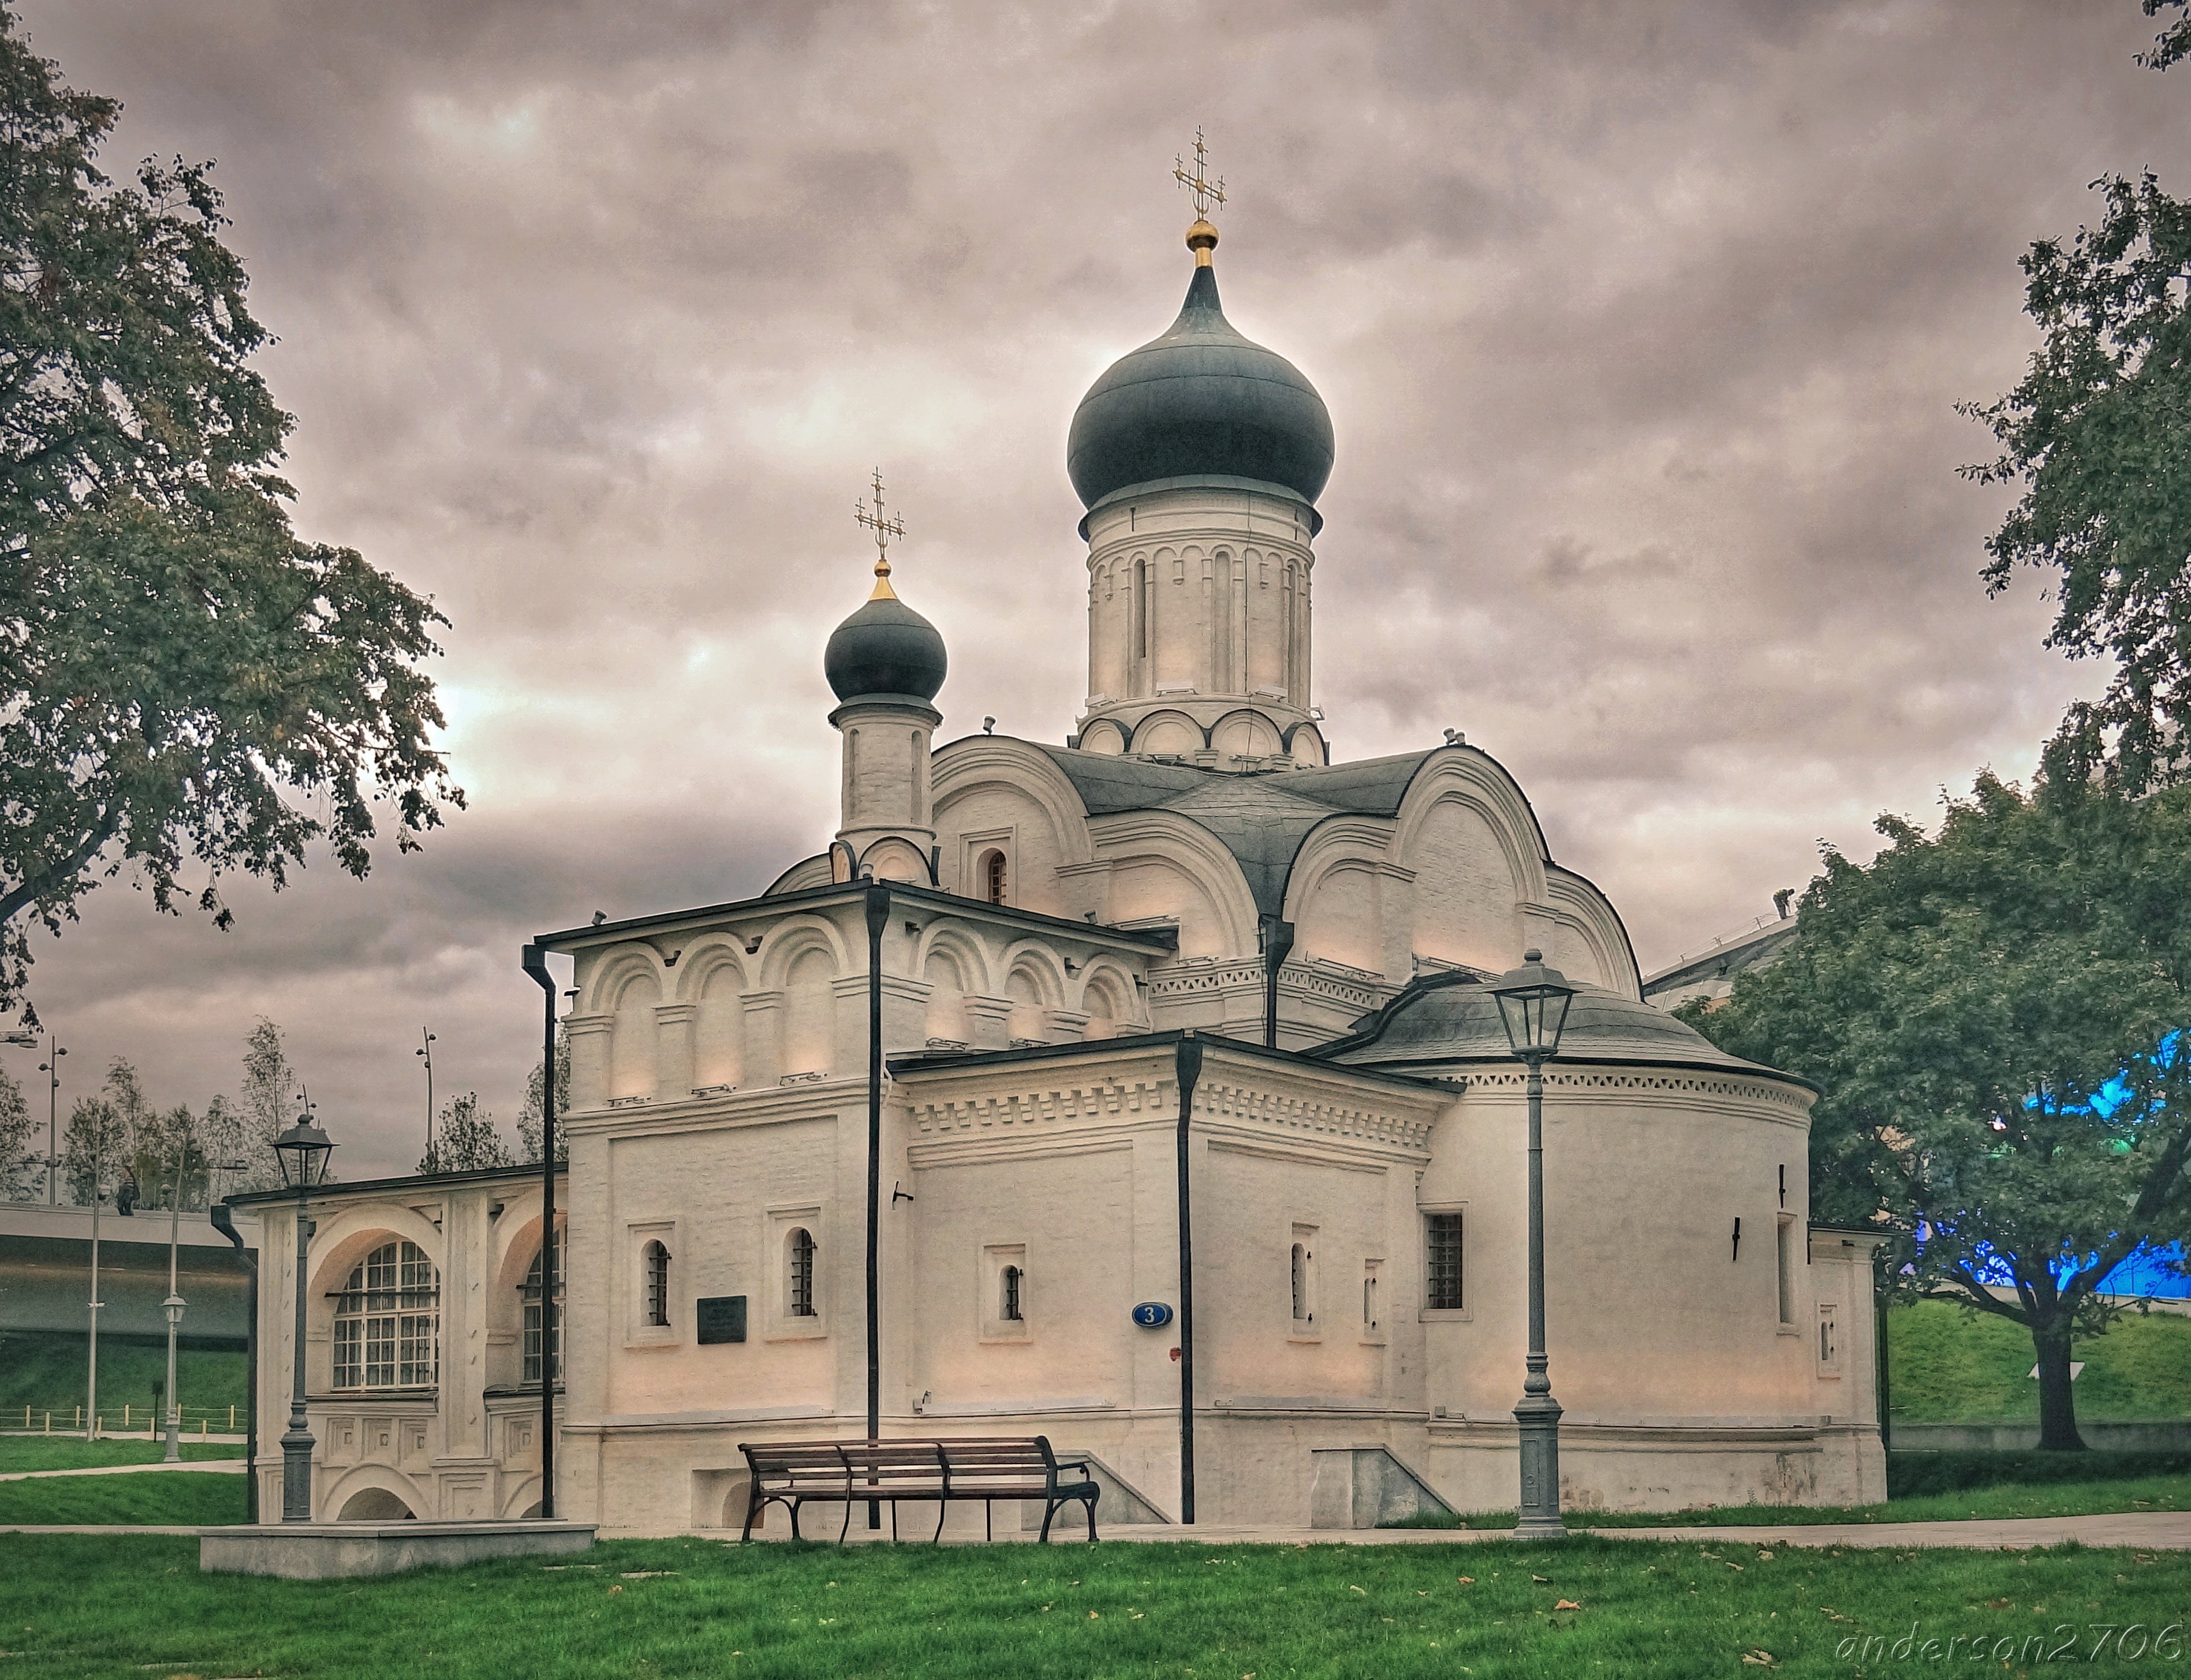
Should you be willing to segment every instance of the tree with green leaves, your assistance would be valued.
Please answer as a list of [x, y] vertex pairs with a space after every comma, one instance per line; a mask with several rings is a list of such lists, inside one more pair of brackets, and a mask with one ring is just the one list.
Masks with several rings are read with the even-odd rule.
[[2191, 786], [2131, 801], [2081, 780], [2028, 794], [1984, 774], [1968, 799], [1950, 800], [1934, 834], [1887, 816], [1877, 825], [1890, 844], [1867, 866], [1830, 849], [1801, 902], [1801, 934], [1775, 965], [1741, 975], [1722, 1007], [1685, 1005], [1682, 1016], [1727, 1051], [1801, 1075], [1822, 1091], [1813, 1116], [1813, 1216], [1866, 1223], [1883, 1210], [1905, 1233], [1889, 1250], [1898, 1292], [1948, 1298], [2025, 1326], [2037, 1353], [2042, 1447], [2079, 1449], [2069, 1364], [2072, 1338], [2102, 1334], [2120, 1307], [2096, 1291], [2110, 1270], [2144, 1244], [2162, 1245], [2191, 1231], [2191, 1047], [2182, 1034], [2191, 1005]]
[[65, 1125], [61, 1148], [63, 1176], [77, 1205], [89, 1206], [96, 1196], [103, 1200], [125, 1183], [138, 1190], [137, 1171], [140, 1146], [156, 1120], [133, 1062], [118, 1056], [111, 1063], [98, 1095], [77, 1098]]
[[115, 101], [71, 89], [25, 43], [14, 14], [0, 3], [0, 1006], [21, 994], [35, 926], [58, 934], [98, 880], [134, 869], [166, 914], [186, 897], [225, 927], [219, 879], [237, 870], [281, 886], [320, 841], [345, 871], [362, 877], [384, 821], [406, 851], [463, 800], [431, 741], [443, 718], [423, 666], [441, 614], [355, 552], [300, 539], [287, 515], [294, 493], [276, 474], [292, 424], [248, 362], [268, 337], [247, 308], [244, 267], [220, 237], [225, 221], [206, 164], [146, 161], [128, 184], [110, 179], [94, 162], [119, 113]]
[[33, 1163], [30, 1142], [33, 1135], [33, 1123], [23, 1091], [4, 1069], [0, 1069], [0, 1200], [27, 1199], [38, 1193], [42, 1175]]
[[[2000, 453], [1963, 470], [1978, 482], [2020, 486], [2021, 497], [1988, 544], [1987, 589], [1997, 595], [2027, 567], [2049, 575], [2057, 609], [2046, 644], [2074, 658], [2110, 660], [2114, 673], [2102, 698], [2071, 706], [2046, 752], [2046, 772], [2056, 783], [2096, 777], [2134, 794], [2191, 772], [2191, 205], [2167, 195], [2150, 171], [2133, 179], [2117, 174], [2095, 182], [2105, 213], [2069, 241], [2041, 239], [2019, 260], [2026, 276], [2026, 310], [2043, 336], [2022, 380], [1997, 401], [1961, 405], [1994, 433]], [[2161, 71], [2191, 54], [2191, 20], [2183, 0], [2143, 0], [2146, 15], [2180, 14], [2138, 61]]]
[[[518, 1159], [524, 1163], [539, 1163], [543, 1150], [543, 1068], [535, 1062], [528, 1073], [525, 1097], [516, 1121], [519, 1145]], [[568, 1134], [560, 1123], [569, 1109], [570, 1048], [566, 1035], [559, 1023], [555, 1043], [555, 1077], [556, 1093], [556, 1159], [566, 1163], [569, 1153]]]
[[232, 1112], [223, 1109], [223, 1141], [215, 1148], [232, 1150], [224, 1159], [242, 1162], [236, 1188], [252, 1190], [271, 1187], [280, 1183], [280, 1171], [272, 1150], [273, 1142], [295, 1121], [300, 1110], [300, 1079], [287, 1055], [281, 1028], [269, 1018], [260, 1017], [247, 1035], [242, 1064], [243, 1076], [238, 1100]]
[[420, 1173], [456, 1172], [514, 1165], [508, 1147], [496, 1128], [491, 1113], [481, 1107], [475, 1093], [467, 1093], [445, 1102], [437, 1120], [433, 1153], [421, 1160], [416, 1170]]

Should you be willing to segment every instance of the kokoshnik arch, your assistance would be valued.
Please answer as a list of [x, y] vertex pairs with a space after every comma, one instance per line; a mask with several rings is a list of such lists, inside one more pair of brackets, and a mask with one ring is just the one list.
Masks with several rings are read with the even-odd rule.
[[[1211, 225], [1197, 217], [1187, 299], [1171, 326], [1098, 379], [1071, 422], [1067, 468], [1086, 510], [1089, 697], [1063, 745], [974, 733], [937, 744], [945, 640], [894, 590], [879, 479], [874, 595], [834, 631], [823, 654], [843, 754], [837, 837], [756, 898], [563, 931], [537, 943], [573, 957], [567, 1275], [557, 1512], [646, 1530], [736, 1524], [744, 1506], [740, 1440], [1040, 1432], [1096, 1465], [1108, 1521], [1306, 1522], [1317, 1478], [1369, 1444], [1463, 1510], [1511, 1502], [1524, 1323], [1524, 1086], [1486, 984], [1534, 947], [1582, 988], [1545, 1079], [1547, 1296], [1568, 1505], [1639, 1508], [1710, 1501], [1864, 1502], [1885, 1496], [1873, 1364], [1872, 1237], [1808, 1223], [1807, 1086], [1726, 1054], [1645, 1001], [1622, 920], [1592, 883], [1556, 863], [1522, 789], [1472, 745], [1335, 763], [1311, 683], [1317, 503], [1336, 458], [1331, 417], [1303, 374], [1232, 327], [1220, 304]], [[317, 1217], [307, 1353], [324, 1510], [521, 1515], [538, 1500], [538, 1445], [514, 1395], [544, 1354], [525, 1339], [541, 1234], [532, 1180], [479, 1174], [333, 1188]], [[280, 1430], [287, 1280], [262, 1292], [262, 1438]], [[393, 1265], [392, 1349], [374, 1358], [373, 1281]], [[286, 1208], [268, 1204], [266, 1253], [284, 1254]]]

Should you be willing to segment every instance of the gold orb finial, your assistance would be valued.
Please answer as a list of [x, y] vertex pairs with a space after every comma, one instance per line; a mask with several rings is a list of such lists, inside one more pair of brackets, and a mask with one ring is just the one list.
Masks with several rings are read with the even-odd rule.
[[1219, 234], [1215, 227], [1205, 219], [1198, 218], [1187, 231], [1186, 243], [1194, 253], [1197, 267], [1213, 267], [1212, 252], [1219, 241]]

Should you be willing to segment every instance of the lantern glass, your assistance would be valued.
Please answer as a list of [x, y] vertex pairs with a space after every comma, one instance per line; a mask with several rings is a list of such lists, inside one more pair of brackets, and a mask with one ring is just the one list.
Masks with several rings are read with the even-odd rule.
[[1545, 965], [1539, 949], [1527, 950], [1522, 965], [1502, 977], [1494, 989], [1512, 1054], [1526, 1061], [1542, 1061], [1556, 1056], [1570, 1003], [1577, 989], [1558, 971]]
[[308, 1118], [302, 1118], [277, 1138], [272, 1146], [276, 1153], [285, 1187], [293, 1190], [316, 1187], [323, 1182], [333, 1145], [324, 1131], [310, 1124]]
[[183, 1318], [186, 1304], [184, 1299], [179, 1296], [170, 1296], [162, 1303], [163, 1310], [168, 1323], [172, 1325], [179, 1325]]

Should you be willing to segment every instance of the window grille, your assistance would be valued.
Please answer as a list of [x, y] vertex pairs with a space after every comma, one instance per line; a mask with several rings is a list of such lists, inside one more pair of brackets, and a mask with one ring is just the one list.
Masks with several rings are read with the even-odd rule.
[[1306, 1322], [1311, 1312], [1308, 1296], [1307, 1250], [1305, 1244], [1296, 1242], [1292, 1246], [1290, 1255], [1290, 1281], [1293, 1319], [1297, 1323]]
[[805, 1227], [794, 1228], [788, 1239], [788, 1314], [792, 1318], [816, 1317], [814, 1287], [816, 1244], [811, 1234]]
[[667, 1327], [669, 1323], [669, 1253], [664, 1244], [657, 1240], [647, 1242], [644, 1250], [644, 1307], [646, 1324], [651, 1327]]
[[992, 851], [986, 855], [983, 863], [983, 891], [986, 902], [993, 904], [1004, 904], [1006, 901], [1007, 880], [1005, 856], [1001, 851]]
[[1464, 1306], [1464, 1216], [1458, 1211], [1432, 1213], [1426, 1216], [1426, 1307], [1436, 1309], [1458, 1310]]
[[438, 1279], [431, 1261], [415, 1244], [397, 1240], [375, 1249], [351, 1271], [344, 1290], [334, 1296], [333, 1387], [345, 1390], [433, 1386], [438, 1380]]
[[1001, 1303], [1000, 1319], [1008, 1322], [1023, 1321], [1022, 1294], [1023, 1275], [1022, 1269], [1015, 1265], [1007, 1265], [1001, 1271]]
[[[540, 1381], [542, 1375], [543, 1292], [543, 1256], [537, 1254], [522, 1285], [521, 1380], [528, 1383]], [[559, 1242], [550, 1242], [555, 1273], [555, 1323], [552, 1342], [553, 1380], [560, 1381], [563, 1375], [562, 1354], [566, 1313], [566, 1279]]]

